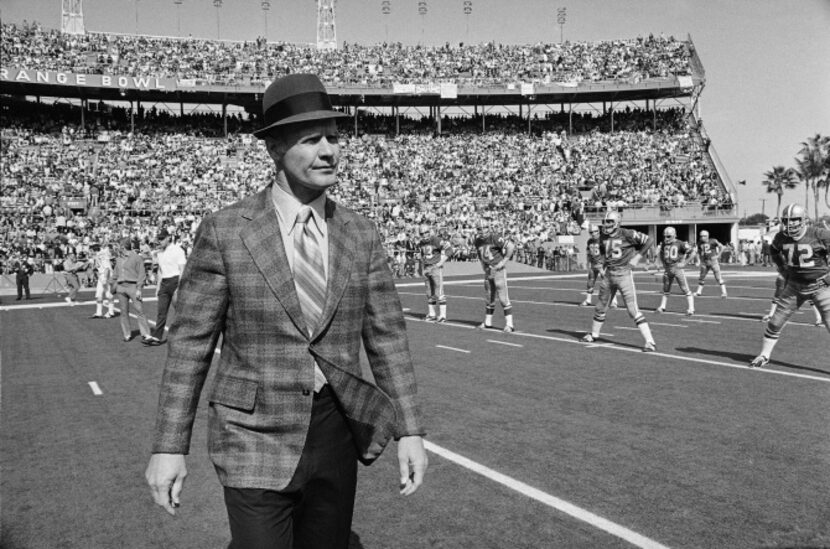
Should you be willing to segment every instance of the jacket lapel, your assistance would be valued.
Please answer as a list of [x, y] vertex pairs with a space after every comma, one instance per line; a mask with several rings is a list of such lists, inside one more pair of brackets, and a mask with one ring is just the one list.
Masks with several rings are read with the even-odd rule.
[[254, 204], [243, 216], [251, 221], [239, 232], [241, 239], [272, 292], [291, 318], [295, 325], [304, 335], [308, 333], [286, 254], [275, 210], [271, 201], [271, 192], [269, 187], [257, 194]]
[[349, 221], [343, 214], [339, 212], [337, 204], [330, 200], [326, 200], [326, 208], [327, 228], [329, 245], [328, 256], [329, 255], [326, 300], [320, 322], [314, 331], [312, 339], [316, 338], [330, 321], [335, 311], [350, 278], [356, 243], [355, 235], [348, 234], [348, 228]]

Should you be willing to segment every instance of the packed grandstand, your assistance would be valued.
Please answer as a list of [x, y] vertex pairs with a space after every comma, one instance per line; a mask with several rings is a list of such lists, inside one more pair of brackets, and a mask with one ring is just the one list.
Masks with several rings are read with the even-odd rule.
[[[647, 110], [635, 105], [614, 111], [565, 112], [554, 108], [536, 114], [529, 132], [527, 119], [508, 111], [489, 115], [485, 131], [480, 114], [442, 115], [439, 133], [431, 116], [395, 118], [388, 112], [366, 112], [357, 128], [343, 127], [339, 185], [331, 191], [332, 197], [374, 219], [389, 248], [390, 262], [399, 274], [406, 274], [407, 241], [421, 222], [432, 222], [453, 240], [457, 259], [466, 259], [478, 220], [494, 221], [517, 245], [521, 261], [538, 263], [538, 251], [548, 242], [542, 266], [576, 268], [581, 262], [574, 244], [556, 245], [556, 236], [581, 234], [591, 213], [607, 208], [730, 212], [735, 205], [709, 153], [709, 143], [699, 121], [683, 106]], [[272, 179], [273, 169], [261, 143], [249, 134], [257, 120], [242, 113], [224, 118], [205, 112], [175, 113], [154, 106], [131, 109], [113, 103], [95, 102], [85, 110], [68, 100], [45, 102], [2, 94], [2, 181], [0, 185], [0, 269], [7, 273], [17, 261], [30, 261], [40, 272], [51, 272], [69, 251], [87, 255], [93, 245], [129, 236], [149, 246], [161, 226], [167, 228], [187, 246], [204, 215], [264, 187]], [[2, 70], [67, 71], [75, 73], [159, 76], [210, 82], [257, 84], [289, 72], [316, 72], [329, 86], [390, 86], [394, 83], [432, 83], [447, 80], [469, 86], [507, 86], [519, 81], [580, 83], [584, 81], [656, 79], [689, 75], [691, 43], [657, 36], [617, 41], [516, 46], [493, 44], [432, 47], [346, 45], [338, 50], [319, 51], [310, 46], [264, 42], [228, 42], [91, 33], [71, 36], [33, 24], [2, 25]]]

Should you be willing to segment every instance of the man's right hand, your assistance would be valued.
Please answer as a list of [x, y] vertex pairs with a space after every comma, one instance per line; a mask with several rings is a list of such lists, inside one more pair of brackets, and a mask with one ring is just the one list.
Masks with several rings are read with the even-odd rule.
[[159, 453], [152, 455], [145, 473], [145, 477], [150, 487], [155, 503], [161, 506], [171, 515], [175, 515], [180, 503], [180, 496], [187, 473], [185, 462], [185, 456], [181, 454], [171, 454]]

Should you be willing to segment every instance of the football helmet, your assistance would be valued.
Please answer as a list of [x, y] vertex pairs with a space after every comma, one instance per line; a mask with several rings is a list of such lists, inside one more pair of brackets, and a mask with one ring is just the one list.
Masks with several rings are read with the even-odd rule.
[[608, 211], [605, 216], [603, 220], [603, 231], [607, 234], [611, 234], [615, 232], [620, 226], [621, 218], [619, 213], [615, 211]]
[[666, 227], [663, 233], [664, 239], [667, 244], [673, 243], [676, 239], [677, 234], [675, 227]]
[[802, 206], [796, 203], [792, 203], [785, 208], [781, 218], [784, 234], [792, 238], [797, 239], [803, 236], [807, 228], [805, 212]]
[[600, 234], [600, 230], [598, 226], [594, 224], [590, 224], [588, 230], [590, 237], [595, 238], [599, 237]]
[[709, 232], [705, 230], [701, 230], [699, 234], [701, 242], [708, 242], [709, 238]]
[[425, 223], [420, 225], [419, 230], [419, 234], [423, 237], [431, 236], [431, 228], [429, 224]]

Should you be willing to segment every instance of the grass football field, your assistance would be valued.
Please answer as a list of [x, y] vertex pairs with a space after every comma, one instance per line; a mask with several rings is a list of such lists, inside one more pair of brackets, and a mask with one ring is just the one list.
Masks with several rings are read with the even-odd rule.
[[[412, 498], [399, 497], [394, 443], [372, 467], [360, 467], [352, 548], [595, 548], [599, 547], [760, 548], [830, 547], [830, 334], [813, 324], [813, 313], [806, 305], [785, 329], [768, 368], [751, 370], [746, 365], [758, 352], [775, 279], [772, 270], [725, 269], [729, 298], [722, 300], [710, 276], [694, 317], [684, 317], [685, 299], [674, 291], [665, 314], [653, 313], [660, 300], [660, 278], [639, 270], [635, 276], [640, 305], [651, 325], [659, 351], [643, 354], [641, 336], [624, 309], [610, 310], [601, 340], [589, 345], [578, 340], [590, 328], [593, 309], [580, 307], [585, 274], [510, 273], [509, 286], [517, 333], [477, 330], [484, 313], [482, 279], [475, 270], [447, 278], [448, 323], [439, 325], [423, 322], [427, 307], [420, 279], [399, 280], [426, 426], [430, 465], [425, 485]], [[0, 316], [2, 519], [2, 548], [225, 548], [229, 537], [221, 490], [206, 453], [206, 403], [203, 398], [195, 427], [182, 508], [175, 518], [154, 505], [142, 475], [149, 455], [157, 392], [167, 348], [122, 342], [117, 320], [89, 320], [94, 308], [92, 293], [82, 292], [80, 305], [68, 306], [58, 295], [34, 295], [30, 302], [3, 295]], [[149, 319], [155, 319], [155, 302], [148, 288], [144, 305]], [[686, 271], [694, 289], [696, 273]], [[494, 324], [503, 326], [499, 307]]]

